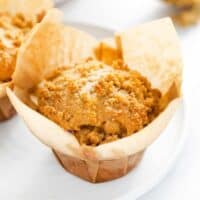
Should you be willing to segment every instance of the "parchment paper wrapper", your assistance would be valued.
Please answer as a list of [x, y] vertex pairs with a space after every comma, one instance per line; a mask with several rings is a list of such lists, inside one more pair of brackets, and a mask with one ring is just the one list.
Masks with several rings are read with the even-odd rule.
[[[26, 17], [30, 17], [34, 15], [35, 14], [37, 14], [44, 10], [45, 11], [53, 7], [53, 1], [51, 0], [0, 0], [0, 13], [3, 12], [7, 12], [13, 14], [19, 13], [23, 13]], [[11, 84], [11, 82], [7, 82], [1, 83], [0, 81], [0, 121], [2, 121], [11, 118], [15, 113], [15, 111], [12, 105], [9, 101], [8, 97], [7, 97], [5, 88]]]
[[[116, 34], [118, 47], [122, 54], [124, 61], [130, 65], [133, 69], [137, 69], [140, 73], [148, 77], [153, 86], [159, 88], [163, 95], [163, 112], [146, 127], [131, 136], [109, 143], [104, 144], [94, 147], [80, 145], [74, 135], [64, 130], [55, 123], [31, 108], [29, 97], [29, 92], [33, 88], [54, 68], [65, 65], [69, 62], [72, 62], [69, 52], [73, 54], [75, 50], [79, 50], [76, 55], [76, 61], [90, 54], [91, 46], [96, 45], [94, 38], [85, 33], [79, 31], [59, 24], [59, 20], [56, 16], [56, 12], [54, 9], [41, 24], [36, 27], [27, 41], [21, 48], [13, 80], [15, 85], [15, 94], [11, 89], [7, 89], [8, 95], [12, 103], [19, 114], [23, 119], [33, 134], [42, 142], [53, 149], [60, 162], [67, 171], [88, 181], [93, 182], [99, 182], [111, 180], [122, 176], [126, 174], [133, 168], [134, 168], [142, 157], [144, 151], [150, 144], [156, 140], [165, 128], [176, 110], [181, 100], [180, 93], [182, 67], [179, 43], [174, 27], [170, 19], [166, 18], [136, 27], [132, 29]], [[77, 41], [74, 49], [74, 42], [70, 43], [65, 41]], [[80, 40], [80, 36], [86, 38]], [[53, 15], [54, 23], [51, 19]], [[73, 30], [73, 34], [68, 33]]]

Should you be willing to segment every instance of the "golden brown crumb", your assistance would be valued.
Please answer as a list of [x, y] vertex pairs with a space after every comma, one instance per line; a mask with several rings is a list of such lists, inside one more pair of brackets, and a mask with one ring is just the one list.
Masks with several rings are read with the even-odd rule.
[[18, 50], [22, 42], [26, 36], [28, 32], [32, 29], [35, 24], [39, 22], [44, 15], [45, 14], [43, 14], [38, 17], [38, 15], [35, 16], [31, 19], [27, 19], [23, 14], [19, 13], [13, 15], [6, 12], [1, 12], [0, 15], [0, 67], [0, 81], [7, 81], [11, 79], [11, 76], [15, 68], [15, 66], [17, 55]]
[[62, 70], [56, 70], [55, 75], [53, 75], [48, 79], [40, 83], [34, 93], [38, 100], [38, 111], [57, 123], [66, 130], [71, 131], [76, 137], [80, 143], [93, 146], [109, 142], [128, 136], [141, 129], [153, 120], [159, 114], [159, 101], [162, 94], [157, 90], [151, 88], [151, 84], [142, 76], [137, 72], [130, 69], [121, 62], [116, 62], [113, 66], [109, 66], [97, 61], [87, 61], [89, 62], [78, 64], [74, 67], [62, 68]]

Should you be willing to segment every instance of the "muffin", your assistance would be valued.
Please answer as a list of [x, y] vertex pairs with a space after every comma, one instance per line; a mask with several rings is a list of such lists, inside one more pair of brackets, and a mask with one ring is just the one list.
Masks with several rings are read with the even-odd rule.
[[110, 66], [95, 56], [95, 49], [99, 44], [92, 36], [79, 30], [61, 24], [60, 19], [56, 20], [59, 14], [55, 9], [48, 12], [48, 20], [44, 20], [36, 27], [24, 44], [20, 47], [16, 70], [13, 75], [14, 89], [7, 89], [7, 93], [12, 103], [31, 131], [39, 140], [51, 148], [62, 165], [67, 171], [83, 179], [94, 183], [112, 180], [123, 176], [137, 166], [146, 148], [157, 139], [167, 125], [177, 108], [181, 100], [181, 82], [182, 66], [179, 42], [171, 20], [166, 18], [132, 28], [115, 34], [114, 40], [121, 55], [121, 60], [115, 60]]
[[177, 14], [174, 15], [173, 18], [174, 21], [181, 26], [185, 27], [186, 26], [194, 25], [195, 24], [199, 21], [200, 17], [200, 0], [165, 0], [169, 3], [177, 7]]
[[12, 116], [15, 112], [13, 108], [9, 102], [7, 97], [6, 97], [4, 88], [7, 84], [12, 82], [12, 75], [15, 69], [18, 52], [19, 48], [24, 40], [25, 40], [28, 34], [37, 23], [40, 23], [44, 16], [46, 10], [52, 6], [52, 2], [50, 0], [36, 1], [26, 1], [20, 4], [15, 1], [8, 0], [10, 1], [0, 1], [0, 89], [1, 95], [0, 102], [0, 120], [7, 119]]

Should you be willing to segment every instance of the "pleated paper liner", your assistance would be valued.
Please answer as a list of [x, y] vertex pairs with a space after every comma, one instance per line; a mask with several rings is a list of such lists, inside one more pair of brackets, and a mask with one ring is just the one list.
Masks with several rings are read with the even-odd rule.
[[17, 63], [17, 67], [13, 77], [13, 81], [15, 86], [14, 90], [7, 89], [7, 93], [12, 103], [16, 110], [23, 119], [30, 130], [41, 142], [48, 146], [53, 150], [63, 167], [71, 173], [93, 183], [106, 181], [118, 178], [129, 172], [139, 161], [142, 157], [143, 151], [156, 140], [163, 131], [171, 119], [179, 105], [181, 100], [181, 84], [182, 66], [179, 42], [174, 26], [169, 18], [158, 20], [147, 24], [141, 25], [129, 30], [116, 34], [116, 41], [117, 47], [121, 52], [123, 60], [133, 69], [135, 69], [148, 78], [154, 87], [159, 89], [162, 93], [162, 107], [163, 111], [148, 125], [136, 133], [121, 139], [95, 147], [80, 145], [74, 135], [63, 129], [55, 123], [36, 111], [31, 105], [30, 98], [30, 91], [54, 69], [77, 61], [87, 56], [93, 56], [91, 51], [92, 47], [96, 46], [96, 40], [88, 34], [60, 23], [60, 15], [58, 11], [54, 9], [49, 11], [45, 18], [34, 30], [27, 40], [20, 49]]
[[103, 182], [111, 180], [122, 177], [128, 173], [138, 165], [142, 158], [144, 153], [144, 151], [131, 155], [126, 158], [108, 160], [96, 161], [91, 161], [83, 160], [70, 156], [63, 154], [53, 150], [53, 152], [64, 169], [73, 174], [87, 181], [96, 183]]

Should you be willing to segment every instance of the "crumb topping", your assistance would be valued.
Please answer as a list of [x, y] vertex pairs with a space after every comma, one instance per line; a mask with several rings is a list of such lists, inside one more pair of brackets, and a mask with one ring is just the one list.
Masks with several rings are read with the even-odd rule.
[[38, 103], [37, 107], [39, 112], [40, 112], [76, 136], [80, 144], [84, 144], [94, 146], [109, 142], [131, 135], [144, 127], [154, 119], [159, 114], [159, 101], [161, 97], [161, 93], [156, 89], [151, 88], [151, 85], [148, 80], [139, 73], [130, 69], [120, 61], [116, 61], [111, 67], [100, 62], [91, 60], [77, 65], [73, 67], [68, 67], [56, 70], [49, 78], [41, 82], [35, 90], [33, 94], [37, 97]]

